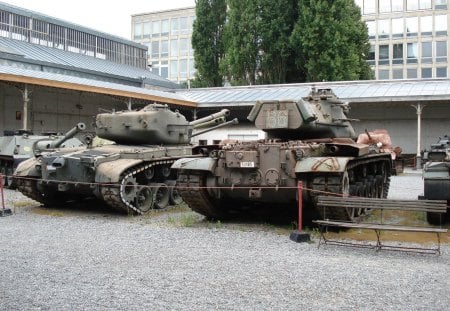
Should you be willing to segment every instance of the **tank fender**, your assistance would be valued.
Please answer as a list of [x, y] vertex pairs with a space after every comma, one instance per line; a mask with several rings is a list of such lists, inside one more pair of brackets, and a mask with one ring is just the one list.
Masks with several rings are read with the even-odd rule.
[[353, 157], [311, 157], [307, 158], [304, 158], [298, 161], [297, 162], [295, 168], [295, 173], [323, 172], [344, 172], [347, 166], [348, 162], [354, 159]]
[[204, 158], [183, 158], [176, 161], [174, 163], [171, 168], [177, 170], [195, 170], [208, 171], [214, 173], [217, 163], [216, 159], [206, 157]]
[[24, 176], [29, 177], [41, 177], [41, 172], [36, 169], [36, 165], [40, 164], [41, 163], [37, 160], [38, 158], [33, 157], [18, 163], [17, 167], [14, 173], [15, 176], [24, 177]]
[[99, 164], [96, 170], [96, 174], [95, 179], [96, 182], [101, 183], [118, 182], [121, 174], [126, 170], [130, 168], [143, 162], [142, 160], [138, 159], [120, 159], [116, 160]]

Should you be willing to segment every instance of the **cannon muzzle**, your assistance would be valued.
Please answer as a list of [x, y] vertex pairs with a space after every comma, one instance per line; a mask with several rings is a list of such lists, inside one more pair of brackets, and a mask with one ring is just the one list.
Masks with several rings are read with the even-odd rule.
[[227, 109], [222, 109], [222, 110], [218, 112], [199, 119], [189, 122], [189, 125], [193, 126], [195, 128], [202, 126], [203, 123], [206, 123], [214, 120], [219, 118], [228, 116], [230, 113], [231, 112]]

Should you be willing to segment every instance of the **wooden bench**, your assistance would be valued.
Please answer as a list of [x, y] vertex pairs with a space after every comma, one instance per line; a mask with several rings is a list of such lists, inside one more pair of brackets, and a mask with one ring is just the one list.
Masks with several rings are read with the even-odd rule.
[[[326, 244], [343, 245], [374, 248], [377, 250], [386, 249], [440, 254], [440, 234], [448, 232], [448, 229], [433, 227], [425, 227], [383, 224], [383, 210], [394, 210], [416, 212], [431, 212], [443, 214], [447, 211], [447, 202], [443, 200], [394, 200], [375, 198], [353, 197], [318, 196], [317, 204], [319, 208], [323, 208], [323, 220], [313, 220], [319, 227], [320, 233], [319, 248], [321, 244]], [[429, 233], [435, 233], [437, 237], [437, 248], [429, 248], [385, 245], [380, 242], [381, 231], [393, 231]], [[376, 245], [359, 244], [348, 242], [328, 239], [325, 233], [328, 227], [352, 228], [374, 230], [376, 234], [377, 240]], [[326, 211], [335, 208], [380, 210], [380, 222], [376, 223], [346, 222], [327, 218]]]

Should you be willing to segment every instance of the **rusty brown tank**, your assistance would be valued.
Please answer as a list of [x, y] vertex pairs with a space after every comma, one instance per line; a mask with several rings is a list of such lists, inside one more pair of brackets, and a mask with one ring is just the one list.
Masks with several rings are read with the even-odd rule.
[[[380, 150], [380, 144], [356, 143], [356, 135], [347, 116], [350, 106], [337, 98], [331, 89], [312, 89], [307, 97], [296, 100], [258, 102], [251, 111], [247, 118], [267, 134], [267, 139], [255, 141], [230, 141], [223, 144], [219, 150], [212, 151], [208, 158], [180, 159], [175, 162], [171, 169], [178, 170], [177, 186], [183, 198], [193, 210], [210, 218], [221, 219], [237, 214], [270, 212], [274, 216], [287, 213], [294, 217], [297, 209], [297, 184], [301, 181], [304, 187], [303, 196], [305, 211], [312, 217], [320, 216], [324, 211], [315, 207], [315, 197], [320, 194], [334, 194], [386, 198], [388, 193], [391, 171], [391, 155]], [[324, 212], [332, 218], [356, 222], [365, 212], [364, 210], [336, 209]]]

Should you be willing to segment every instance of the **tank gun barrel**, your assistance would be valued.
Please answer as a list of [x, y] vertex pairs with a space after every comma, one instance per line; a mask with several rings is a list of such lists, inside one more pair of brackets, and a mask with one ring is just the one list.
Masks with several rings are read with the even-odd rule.
[[39, 141], [35, 144], [34, 149], [42, 150], [56, 148], [60, 147], [64, 142], [72, 138], [78, 133], [84, 130], [85, 130], [86, 126], [85, 123], [80, 122], [74, 127], [65, 134], [62, 138], [52, 141], [50, 141], [46, 139]]
[[197, 129], [214, 126], [226, 122], [226, 121], [225, 117], [220, 117], [215, 119], [214, 119], [210, 121], [198, 124], [193, 126], [193, 129]]
[[224, 127], [228, 125], [235, 125], [239, 123], [238, 119], [236, 118], [230, 121], [226, 122], [225, 122], [210, 128], [206, 129], [202, 131], [197, 132], [191, 135], [191, 137], [194, 137], [219, 128]]
[[199, 119], [189, 122], [189, 125], [193, 126], [195, 128], [200, 125], [207, 122], [217, 119], [221, 117], [225, 117], [229, 115], [230, 113], [231, 112], [227, 109], [222, 109], [222, 110], [218, 112]]

